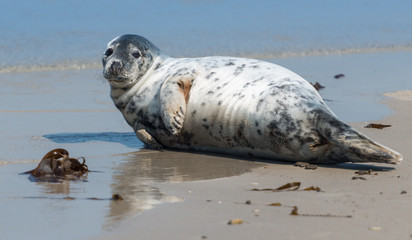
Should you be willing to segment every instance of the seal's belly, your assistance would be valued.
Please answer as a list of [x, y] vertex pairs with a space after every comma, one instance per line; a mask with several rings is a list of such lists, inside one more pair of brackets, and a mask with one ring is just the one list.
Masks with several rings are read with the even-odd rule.
[[[325, 107], [321, 98], [312, 86], [298, 75], [284, 68], [277, 65], [256, 60], [229, 58], [204, 58], [205, 62], [197, 62], [205, 71], [195, 79], [191, 89], [183, 128], [178, 136], [172, 136], [162, 143], [167, 146], [186, 149], [190, 148], [200, 150], [226, 152], [260, 156], [261, 157], [291, 158], [295, 159], [300, 156], [307, 158], [309, 153], [315, 157], [320, 153], [309, 150], [312, 143], [321, 141], [308, 116], [307, 112], [318, 107]], [[187, 61], [184, 66], [188, 66]]]

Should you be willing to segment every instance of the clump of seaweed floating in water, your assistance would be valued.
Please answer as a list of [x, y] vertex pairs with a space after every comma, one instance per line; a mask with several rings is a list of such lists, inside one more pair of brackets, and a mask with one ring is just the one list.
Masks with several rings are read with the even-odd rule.
[[[29, 174], [33, 177], [38, 181], [57, 181], [60, 179], [77, 179], [85, 174], [89, 172], [88, 167], [85, 163], [86, 162], [84, 157], [77, 158], [70, 158], [67, 150], [61, 148], [52, 150], [45, 155], [40, 162], [36, 168], [30, 171], [25, 172], [24, 174]], [[83, 160], [81, 164], [79, 160]]]

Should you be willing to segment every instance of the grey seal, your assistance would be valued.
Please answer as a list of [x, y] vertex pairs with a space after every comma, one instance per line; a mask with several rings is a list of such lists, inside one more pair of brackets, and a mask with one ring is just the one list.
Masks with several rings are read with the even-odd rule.
[[317, 163], [372, 162], [395, 164], [400, 163], [402, 155], [370, 139], [339, 119], [328, 107], [313, 86], [294, 72], [275, 64], [253, 59], [219, 56], [195, 58], [173, 58], [166, 55], [147, 39], [137, 35], [122, 35], [109, 42], [103, 57], [103, 74], [110, 84], [112, 100], [142, 142], [154, 148], [163, 147], [190, 150], [216, 152], [271, 159]]

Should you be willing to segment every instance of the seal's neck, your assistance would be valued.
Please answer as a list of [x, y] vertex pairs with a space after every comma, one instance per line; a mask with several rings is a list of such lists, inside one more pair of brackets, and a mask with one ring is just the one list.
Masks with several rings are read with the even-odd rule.
[[140, 88], [151, 76], [156, 69], [165, 61], [170, 57], [166, 55], [160, 54], [162, 55], [158, 55], [154, 60], [153, 63], [143, 76], [135, 83], [129, 86], [123, 88], [119, 88], [111, 86], [111, 91], [110, 93], [113, 100], [117, 108], [122, 111], [122, 109], [124, 109], [127, 104]]

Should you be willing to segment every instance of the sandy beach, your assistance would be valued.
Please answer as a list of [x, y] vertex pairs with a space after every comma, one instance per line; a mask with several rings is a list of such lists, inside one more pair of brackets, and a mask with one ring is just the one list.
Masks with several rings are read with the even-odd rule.
[[[412, 208], [410, 204], [412, 187], [410, 174], [412, 153], [409, 139], [412, 133], [411, 123], [412, 119], [411, 110], [412, 98], [411, 91], [401, 91], [382, 101], [396, 112], [392, 115], [375, 122], [379, 123], [392, 124], [392, 127], [381, 130], [363, 128], [367, 122], [359, 122], [350, 124], [380, 142], [392, 146], [405, 155], [402, 165], [392, 166], [377, 164], [341, 164], [333, 166], [320, 166], [315, 170], [309, 170], [282, 163], [263, 163], [251, 172], [235, 177], [204, 181], [177, 183], [162, 183], [157, 185], [160, 189], [164, 189], [167, 195], [178, 196], [184, 200], [178, 203], [164, 204], [150, 211], [140, 213], [130, 221], [126, 222], [113, 232], [93, 239], [162, 239], [170, 238], [177, 239], [271, 239], [276, 238], [285, 239], [409, 239], [412, 234], [410, 223]], [[276, 188], [290, 182], [301, 182], [301, 188], [297, 191], [263, 192], [251, 190], [255, 188]], [[244, 223], [237, 225], [227, 225], [231, 219], [241, 219]], [[302, 191], [310, 186], [319, 187], [322, 191]], [[356, 171], [371, 170], [367, 175], [358, 175]], [[298, 215], [291, 215], [294, 205], [298, 208]]]
[[[411, 237], [410, 219], [412, 186], [410, 174], [412, 153], [409, 140], [412, 130], [410, 62], [404, 59], [412, 59], [412, 52], [382, 52], [378, 53], [301, 57], [269, 60], [294, 70], [311, 82], [319, 82], [326, 87], [320, 92], [331, 108], [342, 119], [372, 138], [404, 154], [402, 165], [367, 164], [320, 165], [316, 170], [307, 170], [289, 163], [209, 154], [145, 150], [110, 101], [108, 85], [103, 80], [99, 69], [13, 73], [0, 73], [3, 90], [0, 96], [2, 104], [0, 111], [2, 122], [1, 134], [0, 180], [2, 191], [0, 198], [0, 215], [9, 217], [0, 219], [0, 230], [4, 239], [25, 239], [30, 235], [50, 239], [69, 228], [72, 233], [61, 236], [61, 239], [271, 239], [331, 239], [363, 238], [368, 239], [403, 239]], [[20, 173], [33, 169], [44, 154], [54, 148], [66, 148], [73, 157], [85, 157], [91, 173], [79, 181], [64, 181], [59, 183], [37, 182]], [[250, 189], [274, 189], [290, 182], [301, 182], [297, 191], [254, 191]], [[363, 128], [371, 122], [393, 125], [383, 129]], [[121, 194], [125, 201], [115, 202], [110, 200], [111, 194]], [[237, 225], [227, 225], [231, 219], [241, 219], [244, 223]], [[302, 191], [311, 186], [319, 187], [321, 191]], [[345, 73], [344, 79], [334, 79], [334, 74]], [[360, 175], [355, 172], [370, 169], [370, 174]], [[295, 205], [298, 215], [290, 215]]]

